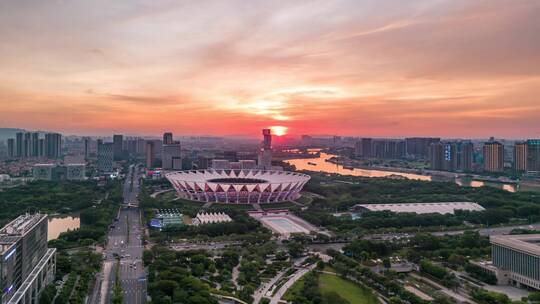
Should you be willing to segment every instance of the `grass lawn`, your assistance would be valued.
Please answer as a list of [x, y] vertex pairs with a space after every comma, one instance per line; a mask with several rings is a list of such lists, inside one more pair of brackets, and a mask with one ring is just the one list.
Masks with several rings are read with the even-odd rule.
[[319, 278], [319, 283], [320, 291], [322, 294], [330, 292], [335, 292], [348, 301], [352, 304], [377, 304], [378, 302], [376, 298], [370, 291], [366, 290], [352, 282], [348, 281], [336, 276], [332, 275], [325, 274], [321, 274]]
[[286, 292], [282, 298], [283, 299], [287, 301], [293, 301], [296, 296], [297, 295], [298, 295], [303, 288], [304, 286], [304, 278], [302, 277], [291, 286]]

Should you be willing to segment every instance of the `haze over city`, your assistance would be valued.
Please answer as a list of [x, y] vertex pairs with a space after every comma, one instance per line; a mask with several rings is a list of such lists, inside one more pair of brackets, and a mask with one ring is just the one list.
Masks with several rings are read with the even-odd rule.
[[2, 1], [0, 7], [0, 126], [86, 135], [105, 135], [114, 132], [129, 134], [157, 135], [168, 129], [178, 134], [246, 135], [257, 136], [262, 128], [281, 125], [283, 134], [327, 134], [381, 136], [428, 136], [482, 138], [493, 136], [508, 138], [538, 137], [540, 133], [540, 1], [189, 1]]

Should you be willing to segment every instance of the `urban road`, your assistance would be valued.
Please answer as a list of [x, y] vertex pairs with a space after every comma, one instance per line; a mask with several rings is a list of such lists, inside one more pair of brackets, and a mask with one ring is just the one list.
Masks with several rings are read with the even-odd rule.
[[107, 304], [111, 303], [114, 295], [113, 290], [117, 279], [120, 283], [123, 299], [123, 303], [136, 304], [145, 303], [147, 298], [147, 287], [146, 274], [142, 262], [142, 257], [143, 253], [141, 216], [138, 207], [138, 196], [140, 189], [139, 179], [140, 175], [139, 168], [134, 166], [130, 166], [123, 188], [123, 192], [124, 202], [113, 225], [109, 233], [106, 247], [104, 251], [104, 259], [102, 271], [97, 278], [93, 294], [90, 299], [90, 303], [95, 304]]

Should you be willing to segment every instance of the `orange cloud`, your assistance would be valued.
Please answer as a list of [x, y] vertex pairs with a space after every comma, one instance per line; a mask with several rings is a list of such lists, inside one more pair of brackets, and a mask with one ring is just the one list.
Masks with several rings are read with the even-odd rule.
[[107, 134], [114, 132], [158, 134], [167, 129], [179, 134], [258, 135], [260, 127], [283, 126], [292, 134], [329, 134], [387, 136], [425, 135], [473, 137], [531, 137], [540, 136], [540, 54], [540, 18], [540, 3], [532, 1], [440, 1], [434, 2], [404, 1], [297, 1], [289, 3], [233, 1], [223, 2], [200, 1], [190, 4], [158, 1], [151, 7], [128, 5], [115, 2], [100, 5], [90, 2], [2, 2], [0, 6], [0, 124], [35, 129], [52, 129], [68, 133]]

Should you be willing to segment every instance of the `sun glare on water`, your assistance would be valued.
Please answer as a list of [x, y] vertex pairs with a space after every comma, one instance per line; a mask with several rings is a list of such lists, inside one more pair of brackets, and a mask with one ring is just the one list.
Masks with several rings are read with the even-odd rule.
[[287, 134], [287, 132], [288, 128], [284, 126], [271, 126], [270, 129], [272, 134], [278, 136], [282, 136]]

